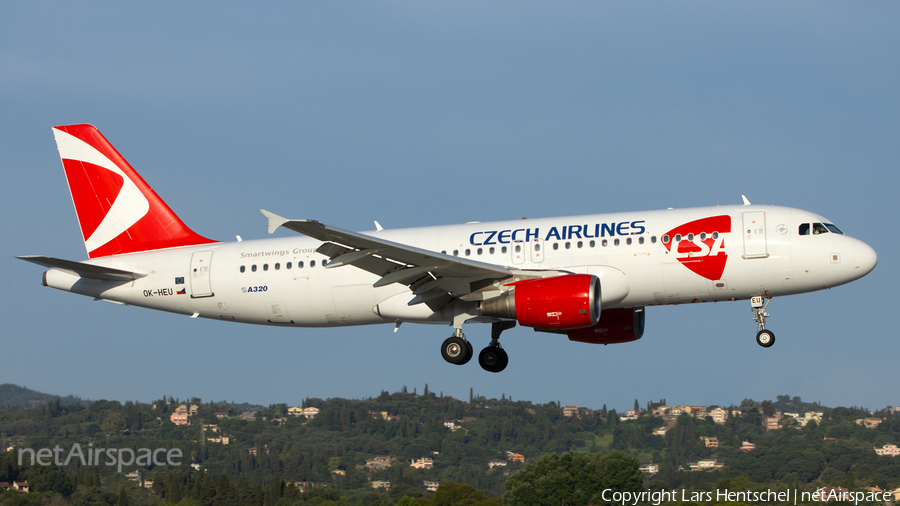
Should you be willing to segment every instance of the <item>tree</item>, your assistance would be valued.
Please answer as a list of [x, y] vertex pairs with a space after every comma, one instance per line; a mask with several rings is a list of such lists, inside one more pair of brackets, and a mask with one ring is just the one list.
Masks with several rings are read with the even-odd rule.
[[642, 489], [643, 479], [637, 459], [620, 451], [604, 455], [596, 454], [570, 453], [546, 455], [528, 463], [522, 470], [512, 475], [507, 482], [504, 503], [513, 506], [524, 506], [550, 504], [581, 505], [608, 505], [612, 503], [603, 499], [603, 490], [638, 492]]

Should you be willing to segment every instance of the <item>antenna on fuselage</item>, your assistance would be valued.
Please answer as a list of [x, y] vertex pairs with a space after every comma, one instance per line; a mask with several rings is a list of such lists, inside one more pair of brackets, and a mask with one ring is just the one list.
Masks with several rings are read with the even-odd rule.
[[743, 205], [746, 206], [752, 205], [751, 204], [751, 203], [747, 198], [745, 195], [741, 195], [743, 201]]

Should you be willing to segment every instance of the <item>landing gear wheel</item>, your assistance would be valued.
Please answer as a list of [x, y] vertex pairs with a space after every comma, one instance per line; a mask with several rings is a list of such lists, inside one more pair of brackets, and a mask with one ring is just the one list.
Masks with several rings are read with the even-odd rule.
[[470, 342], [466, 341], [466, 352], [467, 352], [465, 360], [460, 365], [468, 363], [470, 361], [474, 354], [474, 350], [472, 345]]
[[504, 370], [508, 364], [508, 355], [502, 348], [495, 346], [488, 346], [481, 351], [479, 355], [479, 364], [485, 371], [498, 373]]
[[770, 347], [774, 344], [775, 340], [775, 336], [773, 332], [769, 330], [763, 329], [758, 332], [756, 337], [757, 343], [761, 346], [766, 348]]
[[462, 365], [466, 363], [470, 360], [473, 353], [471, 345], [467, 341], [460, 337], [452, 336], [444, 341], [441, 348], [442, 357], [449, 363], [457, 365]]

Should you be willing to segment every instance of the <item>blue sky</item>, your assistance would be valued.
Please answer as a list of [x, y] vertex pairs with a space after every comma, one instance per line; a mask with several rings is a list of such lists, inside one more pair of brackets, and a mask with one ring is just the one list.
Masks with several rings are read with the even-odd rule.
[[[0, 6], [0, 168], [3, 172], [0, 270], [9, 282], [0, 295], [6, 321], [0, 336], [0, 382], [88, 398], [150, 401], [163, 395], [297, 405], [305, 397], [366, 397], [408, 386], [466, 398], [470, 387], [485, 396], [628, 409], [635, 400], [667, 399], [670, 403], [725, 404], [786, 394], [829, 405], [880, 407], [900, 404], [896, 307], [898, 238], [893, 229], [900, 158], [900, 57], [900, 5], [896, 2], [409, 2], [281, 2], [262, 7], [233, 2], [136, 4], [8, 3]], [[286, 216], [314, 218], [347, 229], [370, 230], [374, 219], [389, 228], [466, 222], [738, 203], [744, 193], [755, 203], [794, 206], [824, 215], [880, 253], [877, 270], [855, 283], [822, 292], [777, 299], [769, 307], [778, 341], [770, 350], [755, 345], [749, 302], [649, 308], [646, 336], [633, 345], [590, 346], [521, 328], [503, 334], [512, 365], [501, 375], [443, 363], [438, 344], [452, 332], [448, 327], [404, 325], [335, 329], [274, 329], [194, 319], [115, 305], [40, 287], [41, 270], [12, 257], [40, 253], [79, 261], [86, 256], [50, 126], [81, 122], [94, 123], [190, 227], [209, 238], [266, 237], [261, 207]], [[490, 328], [473, 326], [465, 332], [480, 348]]]

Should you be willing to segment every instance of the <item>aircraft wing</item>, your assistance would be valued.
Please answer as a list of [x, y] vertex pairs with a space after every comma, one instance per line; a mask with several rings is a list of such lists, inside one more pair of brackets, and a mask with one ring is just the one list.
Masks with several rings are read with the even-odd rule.
[[[524, 274], [510, 267], [444, 254], [333, 227], [314, 220], [297, 220], [287, 219], [265, 210], [260, 210], [269, 220], [269, 234], [273, 233], [278, 227], [284, 227], [324, 242], [316, 251], [332, 259], [325, 268], [335, 268], [346, 265], [351, 265], [382, 277], [373, 286], [383, 286], [393, 283], [409, 285], [416, 296], [409, 305], [435, 300], [448, 295], [466, 300], [479, 300], [493, 295], [493, 281]], [[531, 274], [523, 277], [540, 277], [542, 274]]]

